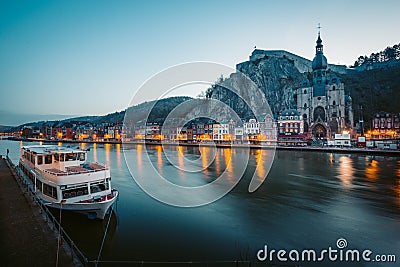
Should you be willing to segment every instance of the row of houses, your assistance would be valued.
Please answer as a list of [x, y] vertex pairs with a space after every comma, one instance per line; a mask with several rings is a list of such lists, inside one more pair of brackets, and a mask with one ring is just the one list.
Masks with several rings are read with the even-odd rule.
[[154, 123], [147, 123], [144, 121], [136, 122], [129, 125], [125, 125], [123, 135], [125, 139], [135, 141], [139, 140], [154, 141], [189, 142], [187, 143], [202, 142], [233, 143], [270, 143], [278, 141], [282, 144], [289, 145], [305, 145], [308, 137], [304, 132], [304, 123], [299, 114], [296, 110], [288, 110], [283, 112], [278, 116], [273, 116], [269, 114], [257, 118], [251, 118], [246, 121], [236, 121], [232, 120], [226, 121], [216, 122], [212, 120], [195, 120], [185, 124], [184, 126], [176, 126], [180, 123], [166, 123], [162, 124]]
[[86, 125], [71, 125], [67, 124], [62, 126], [57, 127], [47, 126], [26, 126], [21, 129], [19, 133], [20, 136], [26, 138], [33, 138], [53, 140], [92, 140], [96, 141], [97, 140], [101, 141], [106, 140], [121, 140], [122, 136], [122, 125], [109, 125], [111, 124], [104, 125], [94, 126], [90, 124]]
[[[194, 120], [179, 128], [175, 122], [169, 123], [155, 123], [143, 121], [135, 122], [132, 126], [123, 125], [119, 123], [103, 123], [96, 125], [89, 123], [79, 125], [68, 123], [54, 127], [48, 125], [42, 126], [25, 126], [20, 130], [19, 135], [28, 138], [38, 138], [54, 140], [61, 140], [65, 139], [74, 140], [83, 140], [103, 141], [112, 140], [119, 141], [123, 139], [135, 141], [139, 140], [154, 141], [159, 141], [163, 140], [185, 142], [206, 142], [211, 141], [221, 143], [227, 142], [240, 143], [244, 143], [248, 142], [253, 143], [278, 141], [282, 145], [305, 145], [310, 138], [311, 140], [311, 135], [305, 131], [304, 121], [297, 110], [291, 109], [282, 112], [278, 115], [273, 116], [268, 114], [257, 119], [253, 118], [243, 121], [236, 122], [232, 120], [219, 122], [211, 120]], [[394, 114], [386, 112], [380, 112], [375, 114], [372, 120], [370, 129], [366, 132], [365, 136], [372, 139], [393, 138], [397, 137], [400, 133], [400, 114]]]

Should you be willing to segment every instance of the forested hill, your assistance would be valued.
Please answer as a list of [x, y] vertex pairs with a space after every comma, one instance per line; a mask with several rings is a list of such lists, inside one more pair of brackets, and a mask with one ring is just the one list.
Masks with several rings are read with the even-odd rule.
[[361, 71], [356, 71], [346, 74], [338, 74], [345, 86], [345, 90], [350, 93], [353, 100], [354, 120], [358, 122], [360, 111], [360, 106], [362, 106], [364, 119], [369, 127], [369, 122], [374, 114], [380, 111], [385, 111], [393, 113], [400, 113], [400, 68], [393, 67], [393, 68], [367, 70]]

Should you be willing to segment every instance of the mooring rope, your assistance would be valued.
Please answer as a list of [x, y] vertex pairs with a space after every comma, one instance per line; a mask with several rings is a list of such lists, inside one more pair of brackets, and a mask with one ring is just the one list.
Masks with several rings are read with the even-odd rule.
[[96, 262], [96, 266], [100, 259], [102, 250], [103, 248], [106, 237], [108, 230], [108, 229], [112, 215], [113, 211], [113, 209], [111, 205], [110, 213], [107, 224], [103, 237], [101, 245], [99, 251], [98, 256]]

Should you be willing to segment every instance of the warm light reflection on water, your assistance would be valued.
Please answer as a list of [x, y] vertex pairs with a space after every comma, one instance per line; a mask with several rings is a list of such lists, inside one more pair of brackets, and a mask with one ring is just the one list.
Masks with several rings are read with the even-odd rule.
[[111, 144], [104, 144], [105, 149], [106, 163], [107, 166], [110, 166], [110, 154]]
[[379, 166], [378, 161], [377, 161], [374, 159], [373, 158], [369, 164], [368, 162], [368, 166], [365, 169], [365, 174], [367, 178], [367, 179], [372, 180], [376, 180], [378, 176]]
[[221, 168], [220, 155], [221, 151], [220, 150], [216, 152], [214, 163], [215, 163], [215, 169], [217, 174], [219, 175], [221, 172]]
[[208, 172], [208, 168], [209, 164], [207, 154], [208, 156], [209, 150], [209, 148], [207, 148], [203, 146], [203, 147], [200, 148], [202, 164], [202, 169], [203, 171], [207, 176]]
[[115, 147], [116, 151], [117, 165], [119, 167], [121, 167], [121, 144], [116, 144]]
[[85, 150], [87, 144], [85, 143], [80, 143], [81, 149], [84, 150]]
[[344, 187], [347, 188], [351, 188], [355, 170], [352, 165], [352, 161], [353, 162], [351, 158], [347, 156], [342, 156], [339, 158], [340, 164], [338, 170], [339, 171], [339, 175], [337, 176], [341, 181]]
[[157, 146], [157, 164], [159, 173], [162, 174], [163, 158], [162, 159], [163, 151], [161, 146]]
[[142, 152], [143, 146], [142, 144], [138, 144], [136, 147], [137, 153], [137, 166], [138, 170], [142, 171]]
[[260, 180], [260, 181], [264, 180], [267, 175], [267, 172], [265, 168], [265, 163], [267, 163], [263, 160], [267, 158], [267, 151], [265, 150], [260, 150], [262, 149], [258, 150], [257, 151], [255, 155], [256, 161], [256, 171], [258, 180]]
[[182, 170], [184, 167], [184, 157], [183, 148], [182, 146], [178, 146], [177, 148], [178, 164], [180, 169]]
[[93, 145], [93, 156], [94, 162], [98, 162], [97, 157], [97, 145], [95, 142]]

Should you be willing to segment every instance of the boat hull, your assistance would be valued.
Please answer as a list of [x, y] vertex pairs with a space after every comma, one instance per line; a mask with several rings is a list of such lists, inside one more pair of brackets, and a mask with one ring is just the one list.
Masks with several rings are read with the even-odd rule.
[[104, 201], [87, 203], [66, 203], [62, 204], [58, 202], [44, 202], [45, 205], [52, 208], [76, 212], [86, 215], [89, 218], [95, 218], [103, 220], [109, 209], [114, 204], [117, 199], [118, 195], [118, 191], [114, 190], [113, 193], [113, 197]]

